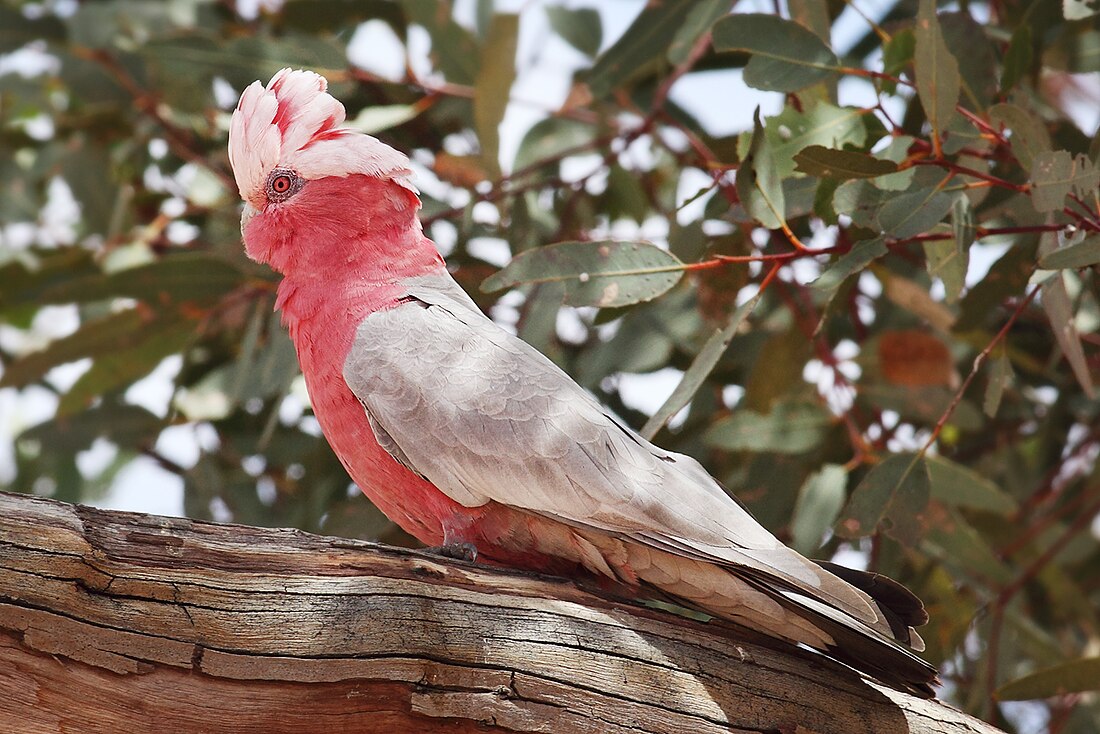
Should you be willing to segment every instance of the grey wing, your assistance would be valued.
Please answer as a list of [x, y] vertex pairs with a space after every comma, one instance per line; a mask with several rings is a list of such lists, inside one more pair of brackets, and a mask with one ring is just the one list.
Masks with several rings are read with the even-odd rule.
[[369, 315], [361, 324], [343, 370], [346, 382], [366, 408], [381, 443], [402, 463], [416, 471], [457, 502], [472, 507], [492, 501], [557, 518], [573, 525], [614, 533], [663, 550], [708, 561], [743, 565], [809, 588], [861, 618], [876, 618], [863, 597], [778, 542], [723, 490], [694, 459], [657, 448], [627, 428], [541, 353], [487, 319], [449, 276], [426, 276], [412, 280], [401, 305]]

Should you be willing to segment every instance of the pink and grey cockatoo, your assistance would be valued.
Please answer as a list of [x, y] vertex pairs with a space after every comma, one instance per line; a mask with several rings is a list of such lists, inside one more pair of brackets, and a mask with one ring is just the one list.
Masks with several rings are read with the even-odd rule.
[[328, 441], [360, 489], [394, 522], [429, 546], [474, 548], [480, 560], [558, 574], [592, 574], [645, 590], [778, 638], [812, 647], [903, 690], [930, 696], [937, 671], [911, 651], [923, 646], [913, 629], [928, 619], [920, 600], [886, 577], [808, 560], [777, 541], [691, 457], [662, 450], [631, 430], [542, 354], [488, 319], [457, 284], [417, 218], [419, 203], [406, 156], [368, 135], [343, 127], [345, 108], [326, 92], [326, 79], [314, 73], [284, 69], [265, 87], [258, 81], [245, 89], [232, 119], [228, 153], [244, 204], [242, 231], [247, 254], [283, 274], [276, 303], [294, 342], [314, 412]]

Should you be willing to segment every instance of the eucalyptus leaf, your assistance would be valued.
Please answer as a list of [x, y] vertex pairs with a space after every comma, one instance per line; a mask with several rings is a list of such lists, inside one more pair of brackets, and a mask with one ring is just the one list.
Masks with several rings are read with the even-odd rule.
[[489, 292], [505, 289], [522, 283], [563, 283], [565, 287], [565, 302], [571, 305], [590, 305], [604, 308], [620, 306], [651, 300], [673, 287], [682, 277], [684, 265], [670, 253], [646, 242], [597, 241], [593, 242], [563, 242], [520, 253], [503, 269], [483, 282], [482, 291]]
[[742, 51], [750, 54], [750, 60], [744, 71], [745, 82], [754, 88], [772, 91], [795, 92], [831, 77], [841, 69], [839, 60], [834, 52], [814, 33], [796, 22], [765, 14], [734, 14], [719, 21], [713, 28], [713, 44], [718, 51]]

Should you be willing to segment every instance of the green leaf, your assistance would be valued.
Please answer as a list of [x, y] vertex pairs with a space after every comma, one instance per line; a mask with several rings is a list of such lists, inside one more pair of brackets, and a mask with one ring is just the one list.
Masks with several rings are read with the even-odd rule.
[[43, 12], [39, 18], [29, 18], [17, 7], [0, 6], [0, 54], [6, 54], [34, 41], [48, 41], [55, 42], [64, 40], [66, 33], [65, 25], [53, 14]]
[[1028, 23], [1022, 22], [1013, 32], [1003, 60], [1003, 71], [1000, 86], [1000, 91], [1003, 96], [1011, 90], [1031, 71], [1033, 63], [1033, 45], [1031, 28]]
[[507, 107], [511, 88], [516, 76], [515, 61], [519, 21], [516, 14], [495, 14], [491, 22], [481, 55], [481, 61], [474, 88], [474, 122], [481, 148], [482, 160], [487, 172], [495, 179], [500, 175], [499, 152], [499, 128]]
[[121, 340], [105, 342], [95, 350], [91, 367], [61, 397], [58, 408], [58, 415], [67, 415], [88, 407], [94, 398], [132, 383], [151, 372], [164, 358], [180, 352], [195, 336], [196, 323], [189, 319], [170, 316], [153, 319], [142, 319]]
[[1003, 701], [1037, 699], [1096, 690], [1100, 689], [1100, 656], [1069, 661], [1045, 668], [1002, 685], [995, 693], [996, 698]]
[[744, 71], [744, 81], [750, 86], [758, 89], [786, 92], [795, 92], [831, 77], [840, 70], [840, 62], [831, 49], [813, 32], [795, 22], [767, 14], [735, 14], [721, 20], [713, 26], [713, 44], [717, 51], [740, 51], [749, 53], [751, 58]]
[[916, 85], [918, 93], [932, 129], [938, 152], [939, 141], [951, 118], [955, 113], [955, 106], [959, 99], [960, 81], [957, 61], [947, 48], [935, 10], [936, 0], [920, 0], [915, 33], [916, 38], [915, 61]]
[[824, 408], [815, 403], [795, 402], [779, 402], [767, 415], [747, 410], [740, 410], [710, 426], [703, 435], [703, 440], [710, 446], [730, 451], [770, 452], [784, 454], [798, 454], [817, 448], [822, 440], [828, 427], [834, 419]]
[[1031, 173], [1036, 158], [1043, 153], [1049, 153], [1052, 149], [1052, 143], [1045, 124], [1028, 110], [1012, 104], [997, 104], [989, 109], [989, 117], [992, 124], [1011, 131], [1009, 142], [1013, 153], [1025, 170]]
[[839, 150], [814, 145], [806, 148], [795, 155], [794, 159], [797, 165], [797, 171], [820, 177], [827, 177], [841, 179], [870, 178], [898, 171], [897, 164], [877, 158], [868, 154], [855, 151]]
[[980, 24], [967, 12], [948, 12], [938, 17], [946, 47], [955, 59], [965, 59], [958, 69], [961, 82], [961, 104], [968, 108], [979, 112], [988, 107], [997, 93], [997, 65], [993, 47], [987, 34], [987, 27]]
[[70, 280], [85, 277], [102, 277], [99, 267], [95, 262], [91, 250], [75, 247], [28, 252], [25, 257], [0, 267], [0, 314], [30, 305], [36, 306], [58, 302], [43, 298], [42, 294], [59, 286], [63, 286]]
[[715, 21], [729, 13], [734, 0], [700, 0], [690, 12], [682, 26], [678, 29], [669, 47], [667, 55], [669, 61], [674, 67], [685, 62], [693, 46], [699, 38], [710, 30]]
[[904, 28], [895, 33], [883, 47], [883, 73], [893, 76], [899, 76], [914, 58], [916, 45], [916, 38], [912, 29]]
[[883, 238], [873, 239], [856, 242], [850, 251], [835, 260], [811, 285], [814, 289], [827, 294], [832, 295], [848, 277], [864, 269], [872, 262], [888, 253], [888, 249]]
[[795, 505], [791, 522], [791, 538], [794, 549], [803, 554], [808, 555], [819, 548], [826, 533], [834, 523], [845, 501], [848, 473], [842, 465], [826, 464], [817, 472], [809, 476], [801, 488]]
[[996, 417], [1005, 389], [1013, 378], [1011, 363], [1006, 350], [1000, 349], [994, 356], [990, 364], [988, 381], [983, 401], [983, 412], [991, 418]]
[[[968, 251], [960, 249], [957, 240], [951, 238], [946, 240], [934, 240], [923, 242], [922, 247], [925, 255], [927, 272], [932, 277], [940, 278], [944, 285], [945, 291], [945, 298], [948, 303], [956, 303], [965, 284], [965, 278], [968, 267]], [[960, 197], [963, 201], [966, 197]]]
[[280, 15], [282, 23], [305, 33], [338, 32], [355, 27], [363, 22], [374, 19], [382, 20], [390, 26], [398, 36], [404, 36], [406, 32], [405, 20], [399, 6], [389, 0], [290, 0], [281, 8]]
[[[98, 359], [138, 349], [150, 339], [156, 338], [158, 331], [165, 329], [166, 319], [157, 319], [138, 309], [130, 309], [84, 324], [73, 334], [50, 342], [44, 349], [33, 352], [8, 364], [0, 380], [0, 387], [23, 387], [42, 378], [52, 368], [88, 357]], [[177, 334], [173, 337], [175, 344], [182, 345], [181, 335]], [[179, 350], [177, 348], [162, 353], [157, 359]], [[186, 330], [186, 335], [194, 332], [191, 328]]]
[[[772, 163], [779, 178], [785, 179], [795, 172], [795, 156], [806, 148], [815, 145], [836, 149], [852, 146], [863, 147], [867, 137], [867, 131], [864, 121], [866, 112], [860, 109], [838, 107], [825, 102], [818, 102], [802, 112], [789, 105], [779, 114], [768, 118], [765, 122], [765, 134], [772, 151]], [[745, 134], [739, 142], [742, 157], [747, 154], [751, 136]]]
[[644, 242], [595, 241], [591, 242], [563, 242], [527, 251], [518, 255], [502, 270], [486, 279], [480, 288], [485, 292], [497, 291], [523, 283], [559, 282], [565, 284], [565, 302], [570, 305], [589, 305], [603, 308], [623, 306], [650, 300], [672, 288], [682, 277], [685, 265], [671, 254], [651, 244]]
[[18, 442], [35, 441], [48, 445], [52, 451], [73, 454], [89, 447], [97, 437], [105, 437], [123, 447], [134, 447], [153, 444], [166, 422], [142, 407], [130, 405], [106, 404], [99, 407], [66, 416], [59, 416], [30, 428], [19, 436]]
[[944, 219], [951, 210], [957, 194], [949, 193], [931, 188], [918, 188], [914, 191], [909, 191], [890, 198], [882, 205], [877, 214], [877, 219], [882, 230], [890, 237], [900, 239], [910, 237], [927, 232]]
[[1062, 269], [1073, 269], [1089, 267], [1100, 263], [1100, 235], [1094, 234], [1075, 244], [1055, 250], [1040, 257], [1039, 264], [1041, 268], [1049, 270]]
[[648, 68], [656, 61], [664, 61], [666, 50], [699, 0], [664, 0], [662, 3], [648, 3], [620, 39], [600, 56], [585, 78], [588, 87], [594, 99], [599, 100], [609, 95], [613, 90], [618, 89], [642, 70]]
[[459, 84], [472, 85], [477, 75], [479, 54], [477, 40], [471, 32], [455, 21], [450, 2], [437, 0], [400, 0], [408, 21], [419, 25], [429, 32], [432, 42], [432, 57], [448, 81]]
[[764, 291], [758, 291], [754, 296], [735, 310], [725, 326], [712, 332], [710, 336], [685, 373], [672, 393], [641, 429], [640, 434], [651, 440], [661, 428], [681, 409], [688, 404], [724, 354], [743, 323], [762, 297]]
[[599, 50], [602, 40], [602, 23], [600, 14], [597, 10], [590, 8], [580, 8], [572, 9], [559, 6], [547, 6], [545, 9], [553, 30], [576, 49], [589, 56], [594, 56]]
[[1065, 198], [1072, 192], [1085, 199], [1091, 198], [1100, 186], [1100, 170], [1083, 154], [1079, 154], [1075, 157], [1065, 150], [1043, 151], [1035, 156], [1032, 173], [1032, 203], [1037, 211], [1043, 213], [1057, 211], [1063, 208]]
[[396, 105], [378, 105], [363, 108], [355, 118], [346, 122], [347, 126], [371, 135], [399, 126], [413, 119], [419, 115], [421, 110], [414, 105], [394, 104]]
[[593, 125], [570, 119], [555, 117], [551, 117], [538, 122], [526, 133], [519, 146], [513, 166], [514, 171], [523, 171], [540, 162], [557, 158], [568, 151], [591, 143], [595, 137], [596, 130]]
[[922, 243], [925, 255], [927, 271], [930, 276], [940, 278], [945, 288], [945, 298], [948, 303], [956, 303], [965, 284], [965, 280], [969, 265], [969, 249], [974, 239], [975, 233], [974, 216], [967, 197], [959, 195], [952, 206], [951, 215], [953, 238], [944, 240], [930, 240]]
[[1066, 286], [1064, 273], [1059, 271], [1042, 283], [1041, 290], [1041, 304], [1049, 319], [1056, 339], [1084, 392], [1090, 399], [1093, 395], [1093, 385], [1089, 368], [1083, 349], [1080, 336], [1074, 320], [1074, 309]]
[[885, 521], [887, 533], [910, 546], [918, 539], [920, 532], [919, 514], [927, 504], [930, 494], [928, 466], [922, 456], [914, 454], [893, 454], [872, 468], [853, 492], [836, 527], [837, 534], [847, 538], [858, 538], [872, 533]]
[[1006, 517], [1016, 510], [1017, 504], [1014, 499], [999, 488], [996, 484], [975, 471], [943, 457], [929, 455], [926, 459], [929, 475], [931, 497], [947, 505], [964, 507], [991, 512]]
[[736, 176], [735, 184], [741, 203], [750, 216], [768, 229], [778, 229], [785, 225], [785, 202], [781, 180], [774, 164], [774, 157], [759, 118], [759, 108], [754, 113], [754, 129], [748, 153], [744, 156]]
[[74, 278], [44, 289], [38, 296], [43, 303], [87, 302], [120, 297], [128, 297], [154, 304], [168, 300], [174, 302], [203, 302], [216, 301], [245, 282], [245, 275], [239, 269], [223, 258], [203, 252], [181, 252], [165, 256], [151, 263], [105, 275], [97, 274]]
[[998, 556], [985, 537], [969, 524], [959, 512], [952, 508], [947, 508], [945, 515], [929, 527], [928, 531], [921, 544], [921, 548], [933, 559], [939, 560], [942, 565], [955, 570], [955, 578], [976, 576], [1003, 585], [1010, 583], [1015, 575]]
[[960, 314], [954, 329], [960, 333], [982, 327], [996, 308], [1008, 298], [1022, 294], [1032, 273], [1036, 259], [1037, 238], [1033, 237], [1024, 237], [1007, 250], [991, 267], [986, 277], [973, 286], [961, 302]]

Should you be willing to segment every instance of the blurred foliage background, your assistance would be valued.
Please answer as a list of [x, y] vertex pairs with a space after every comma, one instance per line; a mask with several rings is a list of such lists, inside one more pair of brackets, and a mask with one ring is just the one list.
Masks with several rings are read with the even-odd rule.
[[[678, 0], [602, 3], [382, 0], [6, 2], [0, 7], [0, 488], [108, 505], [123, 484], [147, 496], [180, 491], [187, 516], [407, 542], [355, 489], [317, 431], [288, 340], [272, 312], [274, 275], [243, 257], [238, 203], [225, 152], [229, 114], [243, 86], [289, 65], [327, 74], [352, 123], [412, 155], [424, 195], [423, 218], [458, 278], [487, 312], [541, 349], [633, 424], [667, 447], [696, 456], [782, 538], [805, 553], [881, 570], [911, 586], [929, 605], [928, 657], [943, 668], [945, 698], [1011, 731], [1095, 732], [1100, 724], [1100, 544], [1100, 424], [1094, 382], [1100, 368], [1100, 168], [1100, 27], [1095, 0], [856, 0]], [[746, 113], [733, 132], [698, 110], [732, 105]]]

